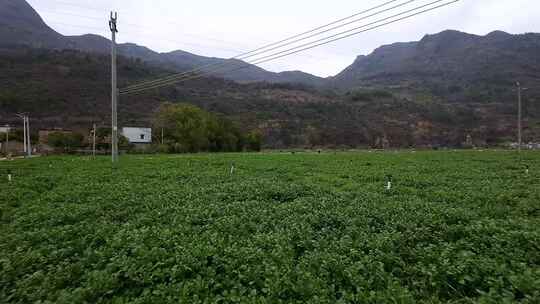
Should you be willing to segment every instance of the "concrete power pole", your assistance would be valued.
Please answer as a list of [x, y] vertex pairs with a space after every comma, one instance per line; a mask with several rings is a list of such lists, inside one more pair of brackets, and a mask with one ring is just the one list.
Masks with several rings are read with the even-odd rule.
[[517, 85], [518, 99], [518, 151], [521, 152], [522, 144], [522, 103], [521, 90], [521, 86], [520, 82], [517, 82], [516, 85]]
[[9, 152], [9, 133], [10, 129], [9, 125], [6, 125], [6, 144], [5, 153], [6, 157], [8, 156]]
[[26, 115], [26, 121], [27, 133], [26, 131], [27, 139], [27, 156], [30, 157], [32, 156], [31, 139], [30, 132], [29, 121], [29, 117], [30, 116]]
[[92, 133], [93, 141], [93, 156], [95, 159], [96, 153], [96, 124], [93, 124], [93, 129]]
[[118, 94], [117, 83], [116, 50], [116, 33], [118, 33], [117, 26], [117, 12], [111, 12], [109, 24], [112, 35], [111, 43], [111, 52], [112, 68], [111, 73], [112, 89], [111, 93], [112, 97], [112, 136], [111, 140], [112, 154], [112, 162], [115, 163], [118, 161], [118, 136], [117, 113], [117, 104]]
[[24, 153], [27, 153], [27, 136], [26, 129], [27, 131], [26, 122], [26, 116], [22, 116], [23, 122], [23, 147]]
[[522, 87], [520, 81], [515, 84], [517, 85], [518, 99], [518, 151], [521, 152], [522, 148], [522, 92], [528, 90], [528, 88], [524, 88]]
[[18, 117], [23, 119], [23, 151], [29, 155], [30, 155], [30, 145], [29, 140], [30, 138], [29, 133], [28, 122], [28, 118], [27, 114], [20, 113], [16, 115], [18, 116]]

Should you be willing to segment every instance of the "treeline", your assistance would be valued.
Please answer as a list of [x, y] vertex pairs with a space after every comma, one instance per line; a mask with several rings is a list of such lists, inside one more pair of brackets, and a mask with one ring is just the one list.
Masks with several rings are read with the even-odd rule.
[[262, 147], [262, 135], [259, 131], [244, 132], [230, 120], [224, 116], [211, 113], [191, 104], [182, 104], [164, 103], [159, 108], [155, 116], [154, 123], [154, 138], [158, 138], [161, 143], [160, 152], [176, 153], [221, 152], [260, 151]]
[[[48, 134], [46, 142], [48, 146], [52, 147], [58, 152], [70, 153], [80, 149], [92, 149], [93, 145], [92, 130], [91, 130], [86, 138], [83, 134], [76, 132], [52, 132]], [[110, 128], [98, 128], [96, 131], [96, 149], [99, 151], [106, 151], [111, 149], [111, 142], [110, 137], [112, 132]], [[119, 148], [124, 151], [131, 151], [134, 147], [125, 136], [119, 135]]]
[[[147, 145], [138, 145], [130, 143], [127, 138], [119, 134], [119, 147], [121, 151], [128, 152], [159, 153], [186, 153], [209, 152], [229, 152], [258, 151], [262, 150], [263, 138], [262, 133], [258, 131], [244, 131], [229, 119], [222, 115], [210, 113], [196, 106], [188, 104], [163, 103], [158, 109], [153, 120], [153, 126], [152, 143]], [[39, 146], [43, 151], [61, 153], [73, 153], [93, 149], [93, 131], [83, 132], [58, 130], [58, 131], [48, 133]], [[101, 127], [96, 130], [95, 138], [96, 150], [101, 151], [107, 151], [111, 149], [111, 127]], [[14, 130], [10, 135], [10, 141], [22, 141], [22, 130]], [[32, 134], [32, 141], [35, 146], [39, 140], [37, 134]], [[0, 133], [2, 140], [6, 137], [5, 133]]]

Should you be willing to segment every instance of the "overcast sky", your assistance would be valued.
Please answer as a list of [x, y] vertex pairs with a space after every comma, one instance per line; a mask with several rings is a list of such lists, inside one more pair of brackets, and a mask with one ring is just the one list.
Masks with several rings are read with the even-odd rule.
[[[53, 29], [64, 35], [74, 35], [92, 33], [109, 37], [108, 24], [108, 11], [113, 9], [119, 12], [119, 42], [133, 42], [160, 52], [165, 52], [180, 49], [200, 55], [229, 58], [241, 53], [313, 28], [381, 4], [389, 0], [340, 0], [332, 1], [310, 0], [274, 0], [270, 1], [250, 0], [199, 0], [195, 1], [175, 0], [27, 0]], [[264, 68], [273, 71], [300, 70], [320, 76], [334, 75], [352, 63], [357, 55], [367, 55], [379, 46], [396, 42], [419, 40], [426, 34], [439, 32], [446, 29], [453, 29], [483, 35], [495, 30], [503, 30], [511, 33], [540, 32], [540, 0], [462, 0], [449, 6], [309, 51], [260, 65]], [[416, 0], [415, 2], [384, 15], [377, 16], [341, 29], [347, 30], [436, 0]], [[392, 6], [408, 0], [401, 0], [388, 6]]]

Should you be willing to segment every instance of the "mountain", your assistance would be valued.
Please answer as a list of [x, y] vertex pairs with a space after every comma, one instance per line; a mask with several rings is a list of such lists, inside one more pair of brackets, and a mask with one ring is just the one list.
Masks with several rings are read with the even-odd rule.
[[[47, 26], [37, 12], [24, 0], [0, 0], [0, 46], [8, 46], [23, 45], [37, 48], [58, 49], [71, 49], [89, 52], [106, 54], [110, 52], [110, 40], [100, 36], [91, 34], [76, 36], [63, 36]], [[159, 66], [166, 67], [176, 72], [182, 72], [203, 66], [214, 65], [224, 66], [234, 70], [230, 72], [212, 72], [212, 75], [242, 82], [255, 82], [262, 81], [279, 83], [292, 81], [309, 85], [322, 85], [323, 79], [310, 74], [293, 72], [287, 73], [274, 73], [238, 60], [204, 57], [179, 50], [167, 53], [159, 53], [135, 44], [118, 44], [118, 54], [123, 56], [137, 58]]]
[[[381, 147], [384, 138], [394, 147], [460, 146], [469, 134], [477, 145], [492, 145], [512, 140], [515, 134], [515, 103], [449, 103], [443, 99], [426, 94], [405, 96], [403, 92], [372, 88], [356, 89], [344, 94], [321, 90], [298, 84], [245, 83], [209, 77], [182, 82], [175, 85], [128, 96], [119, 96], [119, 121], [121, 126], [151, 126], [154, 112], [162, 102], [187, 102], [230, 118], [245, 130], [259, 129], [264, 135], [265, 147], [278, 149], [294, 147], [320, 147], [337, 148], [360, 147]], [[42, 128], [70, 128], [86, 134], [94, 122], [103, 127], [110, 124], [110, 56], [72, 50], [53, 50], [24, 47], [0, 48], [0, 124], [21, 125], [16, 113], [29, 112], [33, 131]], [[164, 75], [172, 71], [131, 58], [118, 56], [119, 86]], [[525, 99], [524, 139], [528, 141], [540, 137], [540, 104], [530, 96]]]
[[57, 33], [49, 27], [48, 27], [37, 13], [26, 1], [16, 0], [0, 0], [0, 45], [4, 46], [9, 45], [28, 45], [33, 47], [54, 48], [67, 46], [66, 41], [63, 36]]
[[482, 102], [503, 101], [513, 94], [511, 90], [517, 80], [532, 86], [536, 94], [540, 85], [540, 34], [512, 35], [498, 30], [485, 36], [480, 36], [450, 30], [432, 35], [427, 35], [419, 42], [397, 43], [380, 47], [368, 56], [359, 56], [351, 66], [329, 80], [334, 87], [346, 90], [364, 87], [374, 87], [399, 88], [413, 90], [423, 90], [453, 102]]
[[[540, 136], [540, 34], [513, 35], [498, 31], [482, 36], [452, 31], [425, 36], [421, 41], [398, 43], [380, 47], [367, 56], [359, 56], [352, 65], [334, 77], [324, 79], [298, 71], [272, 73], [255, 66], [179, 83], [175, 85], [128, 96], [121, 96], [119, 104], [119, 120], [122, 125], [151, 125], [152, 114], [163, 101], [192, 103], [212, 112], [228, 116], [245, 129], [259, 129], [265, 134], [265, 147], [274, 148], [322, 146], [327, 147], [380, 147], [385, 138], [394, 147], [459, 146], [470, 135], [476, 145], [492, 145], [513, 140], [516, 132], [516, 102], [515, 81], [519, 81], [529, 89], [523, 93], [525, 141], [537, 141]], [[33, 128], [64, 127], [86, 132], [93, 122], [107, 126], [110, 121], [110, 41], [98, 35], [63, 36], [51, 29], [24, 0], [0, 0], [0, 123], [18, 124], [17, 112], [30, 112]], [[159, 53], [143, 46], [127, 43], [118, 45], [118, 73], [120, 87], [169, 74], [211, 64], [243, 67], [247, 64], [239, 60], [204, 57], [182, 51]]]

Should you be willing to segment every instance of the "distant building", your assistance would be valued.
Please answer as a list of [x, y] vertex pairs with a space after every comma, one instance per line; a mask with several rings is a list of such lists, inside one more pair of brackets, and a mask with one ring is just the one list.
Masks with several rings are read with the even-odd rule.
[[[526, 149], [533, 150], [540, 150], [540, 143], [535, 143], [532, 142], [528, 143], [523, 143], [521, 147], [523, 149], [528, 150]], [[513, 149], [517, 149], [519, 148], [519, 144], [515, 142], [513, 142], [508, 144], [508, 146]]]
[[526, 148], [532, 150], [540, 150], [540, 143], [529, 143], [525, 145]]
[[152, 142], [152, 130], [151, 128], [129, 127], [123, 127], [122, 130], [121, 134], [128, 139], [129, 142], [133, 144], [151, 144]]
[[6, 133], [11, 131], [11, 127], [7, 126], [3, 126], [5, 127], [0, 127], [0, 133]]

